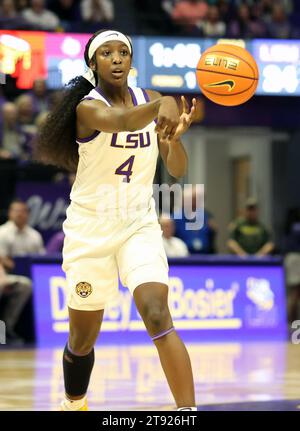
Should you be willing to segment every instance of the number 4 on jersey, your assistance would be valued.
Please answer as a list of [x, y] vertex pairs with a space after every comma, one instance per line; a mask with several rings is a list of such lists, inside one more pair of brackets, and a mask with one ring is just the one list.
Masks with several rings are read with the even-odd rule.
[[[125, 176], [125, 179], [124, 177], [123, 182], [125, 182], [129, 183], [130, 181], [130, 177], [132, 174], [132, 168], [135, 156], [132, 156], [123, 163], [116, 169], [115, 174]], [[124, 168], [128, 166], [128, 168], [126, 169]]]

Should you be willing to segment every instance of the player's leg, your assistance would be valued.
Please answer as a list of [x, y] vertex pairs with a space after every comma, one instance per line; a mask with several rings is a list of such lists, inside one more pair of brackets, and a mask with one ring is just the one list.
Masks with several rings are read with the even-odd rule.
[[139, 285], [134, 291], [134, 299], [138, 310], [145, 324], [146, 328], [156, 347], [160, 358], [161, 364], [178, 408], [183, 407], [195, 407], [195, 401], [194, 384], [191, 363], [187, 349], [174, 328], [168, 305], [168, 286], [164, 284], [155, 282], [150, 282]]
[[86, 401], [86, 395], [94, 362], [94, 348], [101, 326], [103, 318], [104, 310], [92, 311], [82, 311], [69, 308], [69, 323], [70, 329], [68, 342], [65, 347], [63, 357], [63, 364], [64, 378], [66, 397], [62, 404], [62, 410], [76, 410], [85, 409]]

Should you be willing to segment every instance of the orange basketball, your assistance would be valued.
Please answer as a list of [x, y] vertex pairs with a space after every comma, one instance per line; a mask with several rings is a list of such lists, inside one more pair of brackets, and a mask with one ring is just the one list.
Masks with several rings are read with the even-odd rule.
[[228, 106], [234, 106], [242, 104], [251, 98], [255, 92], [258, 83], [259, 73], [257, 65], [251, 54], [245, 49], [236, 45], [226, 44], [217, 44], [206, 50], [202, 55], [197, 65], [196, 75], [199, 86], [204, 95], [212, 101], [218, 104]]

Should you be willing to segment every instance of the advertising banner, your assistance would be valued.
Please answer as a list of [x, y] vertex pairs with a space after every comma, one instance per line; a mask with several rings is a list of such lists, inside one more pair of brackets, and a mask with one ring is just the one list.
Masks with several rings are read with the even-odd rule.
[[[283, 339], [286, 335], [286, 309], [283, 270], [280, 265], [243, 265], [223, 264], [209, 265], [192, 263], [187, 265], [170, 263], [169, 284], [169, 307], [176, 329], [188, 340], [198, 342], [204, 339], [272, 339]], [[67, 285], [60, 264], [36, 263], [32, 267], [32, 275], [34, 283], [34, 294], [37, 341], [39, 345], [60, 345], [66, 341], [68, 330]], [[145, 342], [149, 340], [144, 324], [136, 308], [130, 292], [120, 284], [118, 300], [108, 304], [105, 310], [100, 336], [101, 342], [118, 342], [123, 343], [131, 340], [135, 342]]]

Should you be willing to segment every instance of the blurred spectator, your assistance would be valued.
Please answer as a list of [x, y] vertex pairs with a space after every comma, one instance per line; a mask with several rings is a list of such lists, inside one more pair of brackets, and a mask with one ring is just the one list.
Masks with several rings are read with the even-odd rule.
[[32, 293], [32, 284], [30, 279], [26, 277], [7, 273], [5, 267], [5, 259], [0, 257], [0, 301], [2, 304], [2, 298], [5, 297], [5, 303], [1, 308], [1, 320], [5, 322], [6, 328], [6, 343], [11, 346], [20, 346], [24, 344], [24, 340], [15, 333], [15, 328], [23, 309]]
[[50, 254], [61, 253], [63, 248], [64, 238], [64, 233], [63, 231], [59, 231], [51, 237], [47, 244], [46, 248], [47, 254]]
[[220, 15], [218, 7], [214, 5], [210, 5], [208, 10], [207, 15], [205, 20], [200, 22], [201, 23], [197, 24], [202, 30], [204, 38], [205, 37], [223, 37], [226, 31], [226, 26], [224, 22], [220, 19]]
[[171, 16], [173, 12], [173, 10], [175, 6], [180, 0], [162, 0], [162, 6], [163, 10], [164, 10]]
[[32, 126], [34, 123], [34, 109], [32, 97], [28, 94], [23, 94], [21, 95], [15, 99], [15, 103], [17, 108], [18, 114], [18, 120], [21, 126], [26, 129], [26, 126]]
[[259, 220], [258, 215], [258, 204], [255, 198], [249, 198], [246, 203], [245, 210], [245, 216], [230, 224], [230, 238], [227, 243], [231, 252], [240, 256], [254, 255], [259, 256], [264, 256], [270, 254], [274, 248], [274, 244], [270, 239], [270, 234], [264, 226]]
[[189, 253], [186, 244], [180, 239], [174, 236], [175, 229], [175, 225], [174, 220], [169, 217], [163, 214], [159, 219], [163, 234], [162, 239], [163, 237], [163, 242], [164, 248], [168, 257], [183, 257], [188, 256]]
[[218, 5], [220, 16], [227, 25], [234, 12], [234, 6], [231, 1], [225, 0], [219, 0], [217, 3]]
[[290, 22], [289, 23], [288, 18], [282, 5], [280, 4], [274, 4], [272, 11], [272, 19], [269, 24], [268, 26], [268, 30], [270, 37], [274, 38], [278, 38], [285, 39], [290, 38], [292, 34], [292, 30]]
[[256, 37], [256, 27], [251, 17], [250, 12], [250, 7], [246, 4], [241, 4], [238, 9], [237, 18], [231, 21], [230, 22], [228, 28], [228, 36], [236, 38], [251, 38]]
[[283, 244], [283, 250], [285, 254], [284, 265], [285, 263], [287, 294], [287, 299], [288, 319], [290, 323], [299, 318], [300, 294], [300, 208], [293, 208], [288, 211]]
[[267, 21], [270, 21], [271, 19], [272, 12], [274, 1], [275, 0], [261, 0], [260, 4], [261, 4], [263, 14], [263, 18]]
[[39, 232], [28, 225], [29, 215], [29, 210], [26, 203], [16, 198], [9, 206], [8, 221], [0, 226], [0, 256], [10, 258], [14, 256], [25, 256], [29, 254], [44, 254], [45, 251], [42, 238]]
[[176, 3], [174, 8], [172, 12], [172, 17], [174, 21], [178, 24], [182, 25], [187, 32], [193, 32], [197, 28], [196, 25], [202, 21], [206, 15], [208, 10], [208, 6], [206, 1], [202, 0], [181, 0]]
[[39, 128], [41, 127], [44, 121], [48, 115], [49, 111], [46, 111], [42, 112], [38, 115], [37, 116], [34, 123], [34, 127], [32, 127], [31, 132], [32, 133], [27, 133], [26, 136], [27, 138], [25, 147], [26, 151], [26, 160], [31, 159], [34, 155], [34, 151], [35, 145], [37, 141], [37, 136]]
[[53, 0], [49, 5], [49, 9], [58, 17], [62, 25], [68, 24], [68, 28], [70, 24], [72, 22], [73, 22], [77, 21], [81, 19], [79, 2], [74, 0]]
[[160, 35], [165, 34], [178, 34], [181, 30], [173, 21], [171, 17], [174, 4], [176, 3], [175, 0], [169, 1], [164, 2], [160, 0], [134, 0], [133, 7], [134, 5], [135, 11], [136, 27], [138, 32], [145, 35], [152, 35], [156, 34]]
[[29, 95], [31, 97], [32, 101], [32, 107], [33, 115], [36, 115], [42, 112], [50, 110], [49, 109], [49, 98], [47, 92], [46, 80], [42, 78], [38, 78], [34, 80], [32, 91]]
[[1, 18], [8, 18], [6, 19], [14, 18], [17, 16], [17, 12], [14, 0], [2, 0], [2, 3], [0, 8], [1, 14]]
[[2, 0], [0, 7], [0, 25], [2, 29], [23, 29], [27, 27], [26, 22], [21, 16], [17, 10], [15, 4], [14, 0]]
[[90, 23], [111, 23], [114, 19], [114, 6], [112, 0], [83, 0], [81, 3], [81, 11], [82, 19]]
[[55, 30], [59, 25], [59, 20], [57, 16], [52, 12], [46, 9], [44, 0], [31, 0], [30, 7], [22, 11], [22, 14], [25, 20], [33, 26], [33, 28], [43, 30]]
[[14, 3], [15, 1], [16, 8], [18, 12], [19, 12], [29, 7], [29, 0], [15, 0]]
[[14, 0], [2, 0], [2, 3], [0, 7], [1, 18], [1, 22], [3, 20], [8, 20], [15, 19], [17, 16], [17, 11], [15, 5]]
[[[192, 189], [185, 189], [184, 194], [184, 205], [182, 208], [175, 210], [174, 214], [175, 226], [176, 226], [175, 233], [176, 236], [184, 241], [187, 246], [190, 253], [193, 254], [208, 254], [215, 253], [215, 238], [217, 230], [217, 226], [211, 213], [202, 207], [201, 201], [202, 201], [201, 197], [196, 187], [192, 187]], [[203, 222], [203, 225], [198, 229], [187, 228], [187, 223], [197, 224]]]
[[25, 160], [29, 158], [32, 152], [32, 141], [37, 131], [37, 127], [35, 123], [34, 108], [32, 97], [28, 93], [21, 95], [15, 99], [15, 103], [17, 107], [18, 113], [18, 121], [20, 130], [25, 138], [23, 145], [24, 150], [23, 153], [23, 159]]
[[252, 21], [251, 26], [252, 24], [252, 30], [255, 37], [260, 38], [267, 37], [268, 35], [267, 25], [265, 20], [263, 18], [263, 8], [261, 3], [255, 3], [252, 7], [251, 11], [252, 15]]
[[26, 134], [22, 131], [18, 122], [18, 113], [17, 108], [15, 104], [11, 102], [7, 102], [2, 105], [2, 128], [0, 136], [0, 159], [7, 159], [9, 158], [22, 159], [27, 156], [25, 155], [26, 148]]

